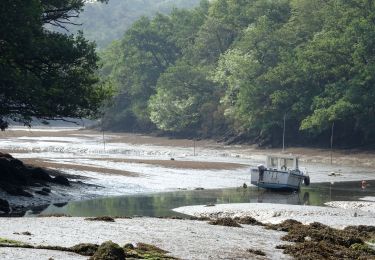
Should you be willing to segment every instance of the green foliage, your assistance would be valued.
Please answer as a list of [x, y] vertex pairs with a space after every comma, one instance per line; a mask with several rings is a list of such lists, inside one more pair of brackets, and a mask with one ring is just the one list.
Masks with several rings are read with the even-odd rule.
[[360, 145], [375, 141], [375, 31], [375, 2], [368, 0], [347, 1], [343, 0], [254, 0], [248, 1], [217, 0], [203, 3], [194, 10], [174, 10], [170, 16], [158, 15], [151, 19], [142, 18], [129, 29], [116, 54], [128, 62], [110, 63], [112, 75], [116, 74], [116, 81], [123, 96], [122, 101], [128, 102], [125, 111], [134, 118], [141, 118], [151, 126], [165, 131], [180, 132], [194, 132], [201, 135], [232, 133], [245, 135], [253, 141], [263, 144], [279, 145], [285, 116], [287, 127], [287, 142], [310, 142], [328, 144], [331, 125], [335, 124], [335, 141], [343, 144]]
[[[66, 27], [70, 33], [75, 33], [79, 30], [82, 30], [86, 38], [97, 43], [98, 48], [102, 49], [108, 46], [113, 41], [121, 38], [136, 20], [143, 16], [152, 17], [159, 13], [169, 13], [175, 8], [190, 8], [198, 5], [200, 0], [111, 0], [105, 5], [95, 2], [87, 2], [83, 8], [83, 11], [78, 18], [72, 18], [71, 21], [81, 26], [67, 25]], [[66, 33], [66, 30], [60, 28], [62, 33]], [[71, 2], [77, 2], [79, 1], [74, 1], [68, 0]]]
[[95, 52], [95, 45], [89, 42], [79, 33], [75, 36], [68, 36], [55, 32], [47, 31], [44, 27], [47, 23], [62, 27], [65, 23], [69, 23], [70, 16], [78, 15], [85, 1], [55, 1], [51, 0], [37, 1], [20, 1], [2, 1], [0, 8], [1, 21], [0, 38], [0, 119], [9, 117], [27, 124], [32, 117], [45, 118], [80, 117], [89, 116], [96, 111], [101, 102], [108, 94], [96, 75], [98, 58]]
[[[124, 37], [118, 45], [112, 45], [111, 49], [104, 51], [104, 57], [118, 56], [117, 60], [113, 62], [109, 59], [104, 61], [104, 68], [110, 68], [107, 72], [103, 71], [103, 74], [113, 80], [118, 88], [119, 93], [112, 104], [105, 111], [105, 115], [103, 119], [103, 127], [118, 130], [149, 130], [154, 128], [154, 125], [150, 119], [148, 104], [150, 97], [156, 93], [156, 88], [157, 82], [160, 76], [166, 69], [175, 64], [176, 60], [183, 56], [183, 47], [194, 41], [195, 35], [203, 19], [205, 13], [204, 6], [189, 11], [187, 10], [175, 10], [168, 16], [160, 14], [156, 15], [153, 19], [143, 17], [136, 22], [126, 33]], [[174, 33], [178, 30], [178, 35]]]
[[212, 99], [215, 88], [212, 82], [208, 81], [204, 72], [198, 68], [187, 65], [187, 64], [180, 63], [170, 68], [161, 75], [157, 84], [157, 93], [151, 97], [149, 104], [150, 112], [150, 118], [157, 127], [162, 130], [179, 132], [193, 129], [201, 122], [203, 105], [211, 99]]

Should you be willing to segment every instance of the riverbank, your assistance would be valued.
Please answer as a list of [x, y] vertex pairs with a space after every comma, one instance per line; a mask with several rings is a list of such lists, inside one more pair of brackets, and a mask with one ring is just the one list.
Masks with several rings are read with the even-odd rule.
[[[0, 143], [1, 151], [8, 152], [32, 165], [46, 167], [63, 172], [71, 181], [71, 187], [53, 188], [52, 195], [29, 198], [25, 198], [6, 195], [12, 205], [30, 205], [35, 206], [61, 202], [93, 198], [184, 190], [221, 189], [233, 187], [251, 186], [249, 168], [254, 167], [263, 162], [266, 154], [279, 153], [279, 150], [260, 150], [250, 146], [227, 146], [208, 140], [199, 141], [170, 139], [132, 134], [103, 134], [98, 132], [85, 130], [66, 130], [40, 131], [34, 129], [30, 131], [18, 130], [1, 133]], [[113, 222], [89, 222], [82, 218], [72, 218], [41, 217], [37, 218], [0, 218], [0, 238], [12, 239], [34, 245], [71, 246], [80, 243], [101, 243], [110, 239], [119, 244], [144, 242], [155, 245], [170, 252], [172, 256], [185, 259], [290, 259], [281, 249], [275, 249], [275, 245], [286, 244], [280, 239], [286, 233], [245, 224], [241, 228], [213, 226], [204, 221], [150, 218], [117, 219]], [[374, 225], [375, 213], [363, 210], [373, 206], [366, 201], [367, 208], [359, 206], [353, 202], [331, 204], [345, 209], [336, 208], [258, 203], [182, 207], [176, 211], [195, 216], [223, 217], [250, 216], [265, 223], [277, 223], [290, 218], [306, 223], [317, 221], [332, 226], [340, 228], [350, 224]], [[375, 155], [364, 152], [351, 155], [340, 152], [334, 154], [334, 165], [325, 163], [330, 160], [329, 152], [314, 149], [288, 148], [287, 152], [293, 152], [302, 157], [301, 167], [308, 169], [312, 183], [326, 182], [333, 183], [348, 181], [358, 181], [375, 179], [375, 173], [372, 167]], [[25, 259], [47, 257], [58, 259], [87, 259], [72, 253], [35, 249], [18, 249], [0, 248], [0, 259]], [[254, 255], [253, 250], [261, 250], [266, 256]]]
[[[29, 164], [61, 171], [72, 181], [72, 187], [68, 188], [53, 187], [55, 191], [48, 196], [37, 195], [33, 198], [14, 197], [0, 193], [2, 197], [6, 199], [14, 206], [38, 206], [76, 200], [113, 196], [200, 189], [221, 189], [235, 187], [250, 186], [250, 179], [249, 168], [254, 167], [263, 162], [266, 154], [280, 153], [275, 149], [263, 150], [244, 145], [234, 145], [228, 146], [217, 143], [212, 140], [204, 140], [196, 141], [122, 133], [102, 133], [90, 130], [68, 129], [64, 128], [42, 129], [35, 128], [29, 129], [18, 128], [0, 133], [0, 151], [7, 152]], [[375, 172], [371, 166], [375, 163], [375, 155], [367, 152], [357, 152], [353, 154], [347, 154], [348, 150], [333, 153], [334, 164], [326, 164], [330, 160], [329, 151], [316, 149], [294, 148], [288, 148], [286, 151], [301, 156], [301, 169], [307, 168], [312, 183], [323, 182], [359, 181], [375, 179]]]

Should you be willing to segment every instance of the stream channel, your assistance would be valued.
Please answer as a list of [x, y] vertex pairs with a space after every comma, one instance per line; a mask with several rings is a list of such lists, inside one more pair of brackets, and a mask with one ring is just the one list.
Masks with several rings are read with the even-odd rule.
[[62, 214], [77, 217], [102, 216], [122, 217], [141, 216], [158, 217], [185, 216], [171, 210], [174, 208], [192, 205], [204, 205], [230, 203], [267, 203], [284, 204], [303, 205], [324, 206], [324, 203], [331, 201], [351, 201], [358, 200], [366, 196], [375, 196], [375, 181], [369, 181], [364, 189], [359, 181], [354, 182], [322, 183], [311, 184], [310, 186], [301, 186], [300, 192], [276, 192], [259, 189], [256, 187], [220, 189], [200, 190], [184, 190], [172, 192], [154, 193], [122, 196], [110, 197], [104, 197], [88, 200], [76, 201], [60, 204], [54, 204], [29, 210], [25, 214], [26, 217], [31, 217], [39, 215], [58, 215]]

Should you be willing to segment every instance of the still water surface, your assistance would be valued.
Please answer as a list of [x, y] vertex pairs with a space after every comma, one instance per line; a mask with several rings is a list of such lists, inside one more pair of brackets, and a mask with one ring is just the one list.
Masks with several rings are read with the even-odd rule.
[[80, 217], [97, 216], [148, 216], [152, 217], [175, 216], [184, 216], [180, 214], [172, 211], [172, 209], [183, 206], [230, 203], [268, 203], [323, 206], [325, 202], [334, 201], [347, 201], [358, 200], [363, 197], [368, 196], [375, 196], [375, 181], [369, 181], [367, 187], [363, 189], [360, 182], [355, 182], [328, 183], [312, 184], [307, 187], [303, 186], [299, 192], [274, 192], [268, 191], [254, 187], [224, 189], [184, 191], [135, 195], [103, 198], [81, 201], [70, 202], [66, 204], [50, 205], [46, 208], [41, 208], [33, 210], [27, 212], [25, 216], [34, 216], [38, 214], [63, 214]]

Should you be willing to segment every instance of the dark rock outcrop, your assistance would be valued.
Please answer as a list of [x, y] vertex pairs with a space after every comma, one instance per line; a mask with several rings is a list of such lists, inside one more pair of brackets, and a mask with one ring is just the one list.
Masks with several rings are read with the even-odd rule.
[[[31, 186], [35, 187], [39, 187], [48, 186], [47, 183], [52, 182], [60, 185], [69, 186], [69, 181], [66, 177], [62, 176], [57, 176], [53, 178], [50, 175], [50, 171], [42, 168], [26, 165], [21, 161], [12, 157], [12, 156], [8, 154], [0, 153], [0, 188], [6, 192], [11, 195], [18, 196], [32, 197], [33, 195], [29, 192], [25, 191], [26, 188]], [[42, 195], [47, 195], [52, 191], [46, 187], [41, 190], [35, 192]]]
[[8, 201], [1, 199], [0, 200], [0, 211], [4, 212], [5, 213], [9, 213], [10, 211], [10, 209]]
[[65, 186], [69, 186], [70, 185], [69, 181], [66, 177], [59, 175], [57, 176], [56, 177], [52, 179], [52, 182]]

